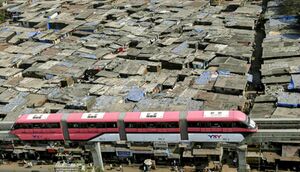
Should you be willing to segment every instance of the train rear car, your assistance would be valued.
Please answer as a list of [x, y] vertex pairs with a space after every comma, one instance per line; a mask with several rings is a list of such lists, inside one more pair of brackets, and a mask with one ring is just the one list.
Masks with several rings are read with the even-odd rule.
[[64, 138], [62, 128], [60, 123], [62, 115], [63, 114], [26, 114], [19, 116], [19, 117], [16, 121], [11, 131], [11, 134], [13, 134], [17, 136], [20, 140], [24, 140], [28, 141], [33, 140], [46, 140], [59, 141], [64, 140]]

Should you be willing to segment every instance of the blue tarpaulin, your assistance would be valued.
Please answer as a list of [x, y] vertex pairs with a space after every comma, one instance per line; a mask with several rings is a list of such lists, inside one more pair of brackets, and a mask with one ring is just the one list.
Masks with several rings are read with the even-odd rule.
[[46, 74], [45, 77], [46, 80], [49, 80], [53, 78], [55, 76], [51, 74]]
[[204, 71], [195, 81], [196, 84], [200, 85], [204, 85], [208, 83], [211, 79], [211, 72], [209, 71]]
[[29, 32], [27, 36], [31, 38], [32, 37], [33, 37], [37, 35], [41, 33], [39, 32]]
[[288, 86], [288, 90], [293, 90], [294, 88], [294, 83], [292, 79]]
[[143, 99], [145, 95], [143, 90], [137, 87], [133, 87], [128, 93], [125, 99], [125, 100], [130, 101], [137, 102]]
[[186, 42], [181, 43], [179, 46], [178, 46], [171, 50], [172, 53], [180, 55], [182, 52], [183, 51], [188, 48], [188, 43]]
[[278, 17], [275, 18], [281, 21], [286, 21], [297, 20], [297, 16], [280, 16]]
[[253, 75], [249, 74], [246, 74], [247, 78], [247, 81], [251, 83], [253, 82]]
[[300, 75], [299, 74], [295, 74], [294, 76], [293, 74], [290, 82], [288, 86], [288, 90], [297, 90], [295, 89], [299, 90], [300, 88]]
[[79, 55], [77, 56], [90, 59], [97, 59], [97, 56], [95, 54], [91, 54], [82, 52], [76, 52], [75, 55]]
[[230, 75], [230, 71], [226, 70], [219, 70], [217, 71], [219, 76], [229, 76]]
[[193, 29], [198, 33], [200, 33], [204, 31], [204, 29], [198, 28]]
[[56, 65], [60, 66], [64, 66], [69, 67], [69, 68], [73, 66], [73, 64], [69, 62], [61, 62]]
[[300, 93], [296, 93], [282, 92], [281, 94], [280, 92], [277, 98], [278, 99], [277, 106], [280, 107], [290, 107], [295, 108], [300, 107]]

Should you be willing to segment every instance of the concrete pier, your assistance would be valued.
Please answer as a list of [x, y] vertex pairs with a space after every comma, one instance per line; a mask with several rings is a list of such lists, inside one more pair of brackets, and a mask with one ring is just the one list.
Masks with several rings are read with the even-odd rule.
[[246, 159], [247, 145], [243, 145], [239, 146], [237, 150], [238, 158], [238, 171], [241, 172], [247, 172], [247, 164]]
[[100, 169], [100, 171], [104, 171], [104, 167], [102, 157], [101, 150], [101, 146], [100, 142], [96, 142], [93, 146], [93, 150], [91, 150], [92, 155], [93, 159], [94, 165], [96, 168], [96, 169]]

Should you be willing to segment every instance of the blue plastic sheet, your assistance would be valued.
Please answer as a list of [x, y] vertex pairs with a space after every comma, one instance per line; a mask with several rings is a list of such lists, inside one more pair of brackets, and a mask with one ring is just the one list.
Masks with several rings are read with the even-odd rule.
[[39, 32], [30, 32], [26, 35], [31, 38], [32, 37], [36, 36], [37, 35], [41, 33]]
[[203, 29], [199, 28], [195, 28], [195, 30], [194, 28], [195, 32], [200, 33], [204, 31]]
[[294, 88], [294, 84], [292, 79], [288, 86], [288, 90], [293, 90]]
[[183, 51], [188, 48], [188, 43], [186, 42], [181, 43], [179, 46], [176, 47], [172, 50], [171, 51], [172, 53], [180, 55], [182, 51]]
[[46, 74], [45, 77], [46, 80], [49, 80], [53, 78], [55, 76], [51, 74]]
[[69, 68], [73, 66], [73, 64], [68, 62], [62, 62], [56, 65], [60, 66], [64, 66], [69, 67]]
[[286, 107], [295, 108], [300, 107], [300, 94], [298, 93], [293, 93], [283, 92], [279, 94], [277, 98], [278, 99], [277, 106], [280, 107]]
[[211, 79], [211, 72], [209, 71], [204, 71], [195, 81], [196, 84], [199, 85], [204, 85], [208, 83]]
[[299, 78], [300, 80], [300, 75], [292, 75], [291, 81], [290, 82], [288, 86], [288, 90], [294, 90], [298, 89], [299, 91], [300, 87], [300, 82]]
[[125, 99], [128, 101], [138, 102], [139, 101], [143, 99], [145, 95], [143, 90], [137, 87], [133, 87], [129, 92], [126, 97]]
[[286, 21], [297, 20], [297, 16], [280, 16], [275, 18], [278, 19], [282, 21]]
[[251, 83], [253, 82], [253, 75], [249, 74], [245, 75], [247, 76], [247, 81]]
[[226, 70], [219, 70], [217, 71], [219, 76], [229, 76], [230, 75], [230, 71]]

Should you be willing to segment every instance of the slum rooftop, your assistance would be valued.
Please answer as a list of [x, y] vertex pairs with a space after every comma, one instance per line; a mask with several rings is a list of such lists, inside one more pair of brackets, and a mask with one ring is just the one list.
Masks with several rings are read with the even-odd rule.
[[272, 0], [268, 2], [265, 14], [265, 21], [264, 26], [266, 35], [262, 44], [263, 49], [262, 54], [262, 62], [261, 69], [262, 81], [265, 90], [264, 95], [257, 97], [251, 115], [258, 117], [269, 117], [273, 118], [288, 117], [299, 117], [300, 98], [300, 48], [299, 44], [300, 38], [299, 25], [300, 27], [299, 13], [300, 1], [297, 0], [281, 1]]
[[[265, 102], [266, 97], [275, 96], [265, 93], [263, 98], [259, 97], [254, 101], [250, 98], [255, 84], [251, 70], [251, 62], [253, 58], [256, 34], [255, 27], [262, 10], [260, 3], [256, 1], [247, 2], [243, 0], [225, 1], [212, 7], [208, 0], [152, 0], [148, 1], [134, 0], [105, 0], [101, 1], [91, 0], [24, 1], [19, 0], [3, 3], [1, 10], [6, 13], [9, 20], [0, 26], [0, 113], [3, 120], [15, 120], [18, 115], [25, 113], [45, 113], [87, 111], [151, 111], [184, 110], [219, 110], [238, 109], [255, 116], [259, 116], [262, 111], [252, 111], [252, 106], [268, 104], [267, 115], [272, 115], [270, 108], [275, 108], [276, 98], [271, 97], [271, 101]], [[277, 58], [271, 58], [281, 53], [265, 52], [263, 58], [271, 62], [262, 66], [264, 78], [263, 83], [268, 85], [272, 80], [273, 75], [267, 78], [264, 74], [265, 65], [276, 66], [271, 64], [276, 62]], [[289, 42], [278, 48], [278, 52], [283, 48], [292, 56], [297, 56], [292, 50], [298, 47]], [[275, 82], [287, 83], [297, 75], [280, 77]], [[267, 40], [263, 46], [278, 45]], [[290, 63], [295, 64], [296, 59], [291, 58]]]

